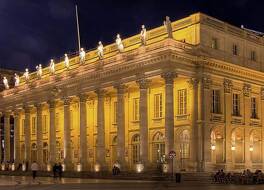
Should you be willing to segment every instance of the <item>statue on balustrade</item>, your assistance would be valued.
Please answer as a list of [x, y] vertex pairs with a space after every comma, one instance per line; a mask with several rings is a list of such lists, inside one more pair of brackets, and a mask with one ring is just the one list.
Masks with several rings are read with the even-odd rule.
[[25, 77], [25, 81], [28, 82], [29, 80], [29, 73], [28, 68], [26, 68], [24, 73], [23, 76]]
[[14, 77], [15, 81], [15, 87], [19, 86], [20, 80], [19, 74], [18, 76], [15, 72], [14, 76], [15, 75]]
[[166, 18], [164, 22], [164, 25], [168, 34], [168, 38], [173, 38], [172, 31], [172, 27], [170, 19], [167, 15]]
[[51, 58], [50, 63], [49, 69], [51, 74], [54, 74], [55, 72], [55, 64], [53, 58], [52, 60]]
[[3, 82], [5, 89], [9, 89], [9, 86], [8, 81], [6, 77], [3, 77]]
[[64, 59], [64, 64], [67, 69], [69, 69], [69, 59], [67, 54], [64, 54], [65, 58]]
[[116, 44], [119, 51], [120, 52], [122, 52], [124, 50], [124, 46], [122, 42], [122, 40], [120, 36], [120, 34], [117, 34], [116, 40]]
[[42, 65], [40, 63], [37, 67], [36, 65], [37, 74], [38, 78], [41, 78], [42, 76]]
[[142, 27], [140, 34], [141, 45], [146, 45], [146, 31], [147, 33], [145, 26], [146, 25], [142, 25], [141, 29]]
[[97, 53], [99, 57], [99, 59], [103, 59], [104, 53], [104, 49], [103, 45], [101, 41], [99, 41], [97, 49]]
[[79, 56], [80, 58], [80, 62], [83, 63], [85, 62], [85, 52], [83, 48], [81, 48], [80, 51]]

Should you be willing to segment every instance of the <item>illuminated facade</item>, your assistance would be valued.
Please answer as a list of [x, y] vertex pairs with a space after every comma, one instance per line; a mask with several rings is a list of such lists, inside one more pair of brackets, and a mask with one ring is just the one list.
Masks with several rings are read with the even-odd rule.
[[[171, 28], [163, 26], [147, 31], [146, 43], [141, 43], [140, 35], [133, 36], [122, 41], [124, 48], [122, 52], [118, 51], [116, 44], [111, 44], [104, 47], [103, 59], [98, 57], [97, 50], [86, 52], [85, 59], [81, 62], [78, 56], [70, 57], [70, 66], [68, 70], [62, 61], [55, 65], [55, 73], [51, 74], [48, 67], [43, 69], [42, 77], [37, 76], [36, 72], [31, 74], [28, 82], [21, 76], [21, 84], [17, 87], [1, 92], [0, 97], [0, 107], [4, 121], [5, 135], [4, 160], [17, 163], [37, 161], [45, 171], [53, 162], [63, 162], [66, 170], [98, 171], [110, 170], [117, 161], [122, 170], [135, 170], [136, 165], [141, 163], [145, 170], [151, 170], [157, 167], [157, 163], [166, 160], [170, 163], [167, 158], [168, 152], [173, 150], [177, 153], [174, 162], [174, 168], [190, 171], [208, 171], [218, 168], [225, 168], [229, 170], [248, 168], [263, 168], [264, 147], [263, 143], [264, 111], [264, 69], [263, 38], [253, 33], [233, 26], [198, 12], [183, 19], [171, 23]], [[9, 122], [11, 114], [14, 119], [14, 157], [10, 152], [10, 126]], [[172, 36], [167, 34], [171, 30]]]

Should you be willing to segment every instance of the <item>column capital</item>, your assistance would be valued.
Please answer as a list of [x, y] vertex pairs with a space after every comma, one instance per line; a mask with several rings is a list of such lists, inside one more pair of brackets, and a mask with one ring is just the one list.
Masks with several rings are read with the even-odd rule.
[[127, 86], [123, 84], [118, 82], [119, 83], [115, 83], [114, 86], [115, 90], [116, 89], [118, 94], [123, 94], [127, 88]]
[[8, 110], [4, 112], [4, 117], [10, 117], [11, 113], [11, 112], [12, 111]]
[[261, 99], [262, 100], [264, 100], [264, 87], [261, 87], [260, 93]]
[[165, 71], [167, 72], [163, 72], [161, 75], [161, 76], [165, 81], [166, 84], [173, 84], [174, 80], [177, 76], [177, 73], [173, 71]]
[[41, 111], [42, 109], [43, 104], [38, 102], [37, 101], [34, 105], [37, 109], [37, 111]]
[[31, 107], [29, 105], [25, 104], [24, 103], [23, 108], [25, 112], [26, 113], [30, 113], [31, 109]]
[[69, 106], [71, 102], [71, 98], [69, 97], [63, 97], [64, 105], [65, 106]]
[[197, 87], [199, 83], [199, 79], [197, 78], [192, 78], [187, 82], [189, 83], [189, 87], [192, 89], [196, 88]]
[[82, 93], [78, 95], [80, 102], [86, 102], [88, 98], [88, 95], [84, 93]]
[[211, 78], [208, 76], [204, 76], [203, 78], [202, 76], [202, 80], [204, 88], [205, 89], [210, 89], [212, 82]]
[[249, 84], [244, 84], [243, 89], [243, 93], [245, 97], [249, 97], [251, 92], [251, 85]]
[[106, 90], [98, 88], [98, 89], [95, 90], [95, 94], [96, 93], [98, 97], [104, 97], [106, 92]]
[[142, 78], [141, 78], [137, 80], [136, 81], [136, 82], [139, 86], [140, 89], [146, 89], [150, 86], [151, 80], [144, 77]]
[[228, 79], [224, 79], [223, 86], [224, 84], [224, 93], [231, 93], [232, 88], [233, 86], [232, 81]]
[[56, 101], [54, 100], [48, 100], [47, 103], [49, 105], [49, 109], [54, 109], [56, 105]]

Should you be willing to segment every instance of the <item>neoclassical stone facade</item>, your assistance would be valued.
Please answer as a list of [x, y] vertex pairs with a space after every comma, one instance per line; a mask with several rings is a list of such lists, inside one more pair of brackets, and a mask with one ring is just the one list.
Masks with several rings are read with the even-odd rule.
[[[197, 13], [171, 23], [171, 30], [163, 26], [147, 31], [146, 43], [141, 44], [140, 34], [121, 41], [125, 47], [121, 53], [114, 43], [104, 47], [104, 58], [99, 58], [96, 50], [86, 52], [85, 60], [81, 62], [78, 56], [70, 57], [70, 68], [65, 68], [62, 60], [57, 62], [54, 74], [49, 72], [49, 68], [44, 68], [42, 76], [38, 77], [36, 73], [31, 73], [28, 82], [22, 76], [20, 86], [0, 92], [0, 109], [4, 123], [4, 151], [3, 162], [19, 163], [37, 161], [43, 170], [49, 170], [51, 165], [56, 162], [62, 162], [66, 171], [100, 171], [111, 170], [112, 166], [118, 163], [122, 170], [135, 170], [137, 165], [144, 166], [144, 170], [156, 169], [158, 163], [171, 163], [167, 156], [171, 150], [175, 150], [174, 168], [189, 171], [208, 171], [220, 168], [231, 170], [239, 170], [245, 168], [263, 168], [264, 144], [263, 140], [264, 114], [264, 74], [263, 37], [228, 24], [201, 13]], [[14, 120], [14, 143], [10, 143], [10, 119]]]

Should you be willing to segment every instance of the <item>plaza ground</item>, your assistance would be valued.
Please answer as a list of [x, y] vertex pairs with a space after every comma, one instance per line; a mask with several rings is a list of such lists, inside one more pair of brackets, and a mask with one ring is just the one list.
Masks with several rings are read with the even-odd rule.
[[161, 181], [154, 181], [132, 180], [117, 180], [95, 179], [90, 179], [68, 178], [64, 178], [60, 181], [54, 181], [54, 179], [49, 177], [38, 177], [34, 183], [31, 177], [19, 176], [0, 176], [0, 190], [24, 190], [28, 189], [41, 190], [72, 190], [70, 189], [78, 190], [87, 189], [92, 190], [103, 189], [107, 190], [122, 189], [130, 189], [128, 190], [138, 189], [136, 190], [145, 189], [159, 190], [166, 189], [174, 189], [193, 190], [191, 189], [200, 190], [239, 190], [244, 190], [248, 189], [253, 190], [260, 190], [264, 189], [264, 185], [227, 185], [213, 184], [208, 181], [203, 183], [188, 182], [184, 182], [181, 184], [176, 184], [175, 182]]

